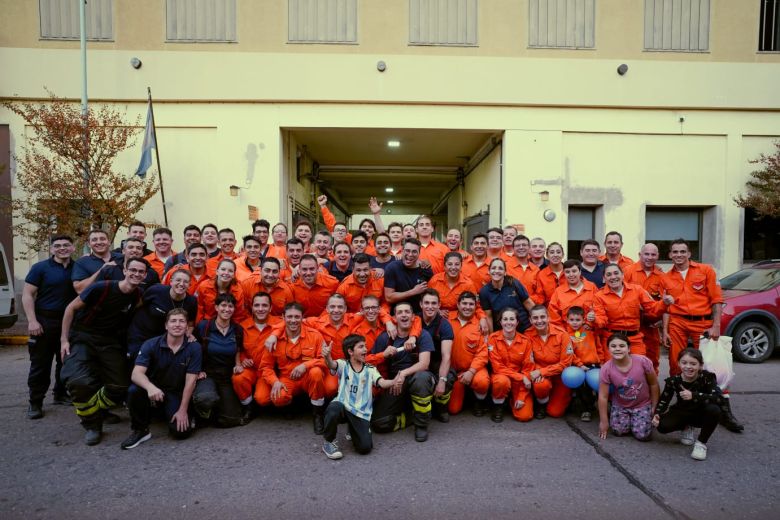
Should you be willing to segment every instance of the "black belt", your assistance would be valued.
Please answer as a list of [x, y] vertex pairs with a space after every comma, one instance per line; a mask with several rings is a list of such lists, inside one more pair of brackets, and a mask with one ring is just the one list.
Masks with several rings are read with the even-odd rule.
[[637, 335], [641, 331], [635, 330], [610, 330], [610, 333], [615, 334], [619, 334], [623, 335], [627, 337], [631, 337]]
[[672, 316], [681, 318], [690, 321], [703, 321], [710, 320], [714, 317], [711, 313], [706, 315], [688, 315], [676, 314], [672, 314]]

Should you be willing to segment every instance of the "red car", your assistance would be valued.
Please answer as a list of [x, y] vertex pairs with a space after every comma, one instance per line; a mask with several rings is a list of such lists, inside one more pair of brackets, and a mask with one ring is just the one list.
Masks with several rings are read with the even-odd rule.
[[743, 269], [720, 280], [725, 302], [723, 309], [721, 323], [721, 334], [733, 337], [733, 358], [739, 361], [749, 363], [761, 363], [770, 357], [775, 347], [780, 341], [780, 260], [767, 260]]

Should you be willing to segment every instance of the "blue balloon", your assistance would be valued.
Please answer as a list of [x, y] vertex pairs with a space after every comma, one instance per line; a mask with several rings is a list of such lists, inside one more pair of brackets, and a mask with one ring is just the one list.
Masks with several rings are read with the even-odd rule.
[[577, 367], [571, 366], [564, 369], [561, 375], [562, 381], [567, 387], [574, 389], [579, 388], [584, 383], [586, 375], [584, 371]]
[[599, 388], [600, 380], [600, 368], [594, 368], [589, 370], [588, 370], [585, 376], [587, 383], [594, 391], [598, 392]]

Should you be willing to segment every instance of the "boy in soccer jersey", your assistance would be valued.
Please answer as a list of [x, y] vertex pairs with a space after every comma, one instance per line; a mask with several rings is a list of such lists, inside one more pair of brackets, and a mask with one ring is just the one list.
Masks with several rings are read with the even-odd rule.
[[353, 334], [346, 337], [342, 344], [345, 359], [332, 360], [331, 353], [332, 343], [322, 348], [322, 354], [331, 373], [337, 376], [339, 383], [337, 396], [328, 406], [325, 414], [323, 451], [329, 459], [338, 460], [343, 456], [335, 441], [339, 423], [347, 423], [352, 442], [356, 451], [361, 454], [368, 454], [372, 448], [372, 437], [370, 427], [370, 421], [373, 405], [373, 387], [389, 388], [394, 384], [392, 380], [383, 379], [375, 367], [365, 362], [367, 351], [365, 337]]

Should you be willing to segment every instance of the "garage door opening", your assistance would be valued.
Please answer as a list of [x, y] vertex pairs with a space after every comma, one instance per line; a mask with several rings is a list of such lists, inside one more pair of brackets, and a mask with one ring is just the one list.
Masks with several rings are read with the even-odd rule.
[[478, 222], [484, 225], [493, 220], [499, 223], [501, 203], [501, 130], [381, 129], [351, 128], [287, 128], [282, 130], [283, 152], [282, 192], [289, 222], [293, 223], [302, 218], [315, 222], [319, 220], [319, 208], [316, 201], [320, 193], [328, 196], [330, 210], [351, 229], [356, 229], [362, 219], [371, 217], [368, 207], [369, 198], [373, 196], [383, 205], [382, 219], [386, 227], [390, 222], [413, 223], [420, 214], [432, 215], [437, 227], [436, 236], [441, 239], [448, 227], [463, 228], [465, 222]]

